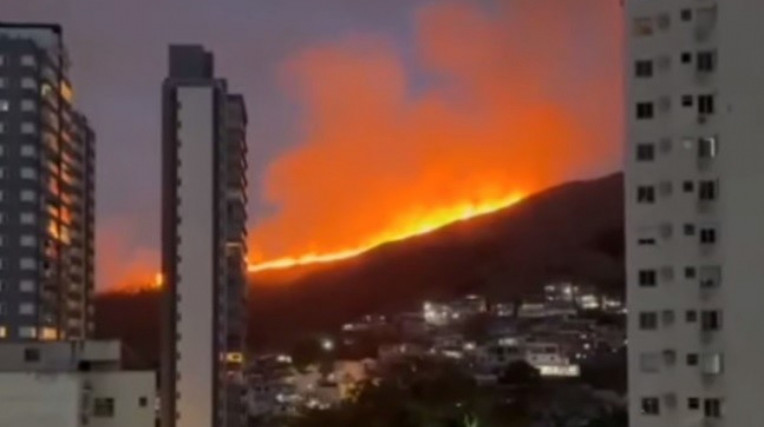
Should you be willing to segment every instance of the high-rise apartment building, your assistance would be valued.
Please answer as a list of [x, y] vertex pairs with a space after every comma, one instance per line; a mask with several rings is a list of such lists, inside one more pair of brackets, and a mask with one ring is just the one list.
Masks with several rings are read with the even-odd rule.
[[163, 85], [163, 272], [165, 279], [165, 315], [163, 319], [162, 384], [162, 411], [163, 427], [224, 427], [243, 426], [246, 420], [243, 370], [245, 337], [246, 253], [246, 131], [247, 117], [243, 97], [229, 93], [226, 80], [215, 77], [212, 54], [197, 46], [171, 46], [169, 74]]
[[764, 50], [760, 46], [764, 36], [764, 2], [748, 0], [713, 0], [673, 1], [629, 0], [625, 1], [626, 60], [626, 212], [630, 426], [635, 427], [691, 426], [740, 427], [764, 425], [764, 370], [760, 361], [764, 346], [764, 261], [764, 190]]
[[0, 23], [0, 340], [26, 340], [85, 339], [92, 330], [92, 313], [91, 298], [94, 287], [94, 179], [95, 137], [86, 119], [73, 108], [73, 90], [68, 74], [69, 64], [60, 26], [55, 25]]

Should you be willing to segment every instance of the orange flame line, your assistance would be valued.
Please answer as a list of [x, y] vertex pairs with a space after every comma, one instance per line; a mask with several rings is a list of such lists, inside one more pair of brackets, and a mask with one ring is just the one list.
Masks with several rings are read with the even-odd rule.
[[323, 253], [309, 253], [294, 257], [285, 257], [249, 265], [248, 269], [250, 273], [255, 273], [268, 270], [285, 269], [314, 264], [329, 263], [355, 257], [384, 244], [407, 239], [416, 236], [426, 234], [454, 223], [471, 219], [506, 208], [522, 200], [524, 196], [520, 194], [513, 194], [502, 199], [477, 204], [471, 203], [464, 203], [454, 207], [435, 211], [403, 227], [403, 231], [392, 231], [383, 233], [369, 243], [360, 247], [333, 252]]

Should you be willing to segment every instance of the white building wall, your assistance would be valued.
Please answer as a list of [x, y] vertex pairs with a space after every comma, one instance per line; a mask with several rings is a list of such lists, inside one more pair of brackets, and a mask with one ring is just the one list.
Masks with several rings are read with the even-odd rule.
[[118, 371], [114, 372], [97, 372], [87, 373], [86, 377], [92, 386], [92, 391], [90, 399], [91, 403], [97, 398], [114, 398], [114, 412], [113, 417], [91, 417], [88, 426], [93, 427], [151, 427], [155, 425], [156, 413], [156, 388], [155, 373], [147, 371], [143, 372]]
[[[706, 425], [740, 427], [764, 425], [764, 405], [759, 404], [764, 392], [764, 373], [760, 362], [764, 339], [764, 263], [760, 258], [764, 250], [764, 154], [764, 50], [759, 46], [764, 38], [764, 2], [748, 0], [704, 0], [675, 2], [626, 0], [624, 28], [627, 51], [624, 66], [626, 89], [626, 218], [630, 423], [634, 427], [657, 427]], [[717, 137], [719, 154], [711, 161], [698, 161], [698, 139], [705, 137]], [[703, 266], [721, 267], [721, 282], [716, 289], [702, 289], [698, 275]], [[719, 180], [718, 200], [701, 205], [698, 200], [699, 181]], [[721, 313], [721, 331], [701, 332], [701, 311], [718, 309]], [[717, 52], [715, 70], [703, 73], [697, 71], [697, 53], [705, 51]], [[714, 113], [701, 120], [698, 108], [698, 95], [715, 95]], [[704, 248], [700, 246], [699, 229], [710, 225], [717, 228], [717, 242]], [[654, 185], [656, 199], [654, 204], [637, 203], [637, 186]], [[636, 119], [636, 103], [653, 101], [656, 112], [651, 120]], [[636, 151], [638, 143], [653, 143], [656, 157], [651, 161], [637, 161]], [[703, 369], [703, 355], [720, 355], [721, 373], [710, 374]], [[639, 313], [657, 313], [657, 330], [645, 330], [639, 327]], [[657, 272], [657, 286], [639, 286], [639, 270], [652, 269]], [[641, 60], [652, 61], [652, 77], [637, 77], [635, 62]], [[644, 398], [658, 399], [659, 413], [644, 413]], [[721, 414], [709, 414], [704, 406], [708, 400], [721, 401]], [[682, 96], [693, 96], [692, 106], [682, 106]], [[638, 244], [646, 236], [656, 239], [653, 245]], [[696, 278], [684, 274], [687, 267], [696, 268]], [[688, 321], [687, 311], [697, 311], [696, 321]], [[698, 355], [697, 366], [688, 363], [689, 355]], [[693, 225], [695, 233], [688, 236], [684, 225]], [[695, 188], [686, 192], [684, 182], [692, 182]], [[698, 408], [691, 408], [690, 399], [697, 399]], [[691, 54], [690, 61], [683, 61], [683, 53]], [[650, 31], [638, 31], [649, 23]]]
[[177, 346], [177, 397], [178, 427], [210, 427], [213, 415], [213, 340], [214, 266], [214, 200], [213, 196], [214, 172], [213, 164], [214, 132], [214, 89], [210, 87], [182, 87], [177, 90], [179, 129], [178, 175], [180, 179], [178, 190], [179, 206], [177, 284], [178, 341]]
[[37, 427], [80, 427], [80, 411], [82, 407], [81, 379], [77, 375], [67, 374], [9, 373], [2, 373], [0, 377], [0, 426]]

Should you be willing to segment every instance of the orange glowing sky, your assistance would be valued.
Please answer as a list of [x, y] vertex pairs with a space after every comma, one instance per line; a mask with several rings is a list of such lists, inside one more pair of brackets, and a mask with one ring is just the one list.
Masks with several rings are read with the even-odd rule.
[[[306, 49], [284, 63], [281, 82], [302, 108], [301, 137], [295, 146], [273, 162], [264, 177], [264, 197], [277, 211], [257, 223], [251, 235], [253, 271], [347, 258], [386, 242], [425, 232], [471, 215], [493, 211], [550, 186], [593, 171], [606, 160], [618, 156], [619, 117], [613, 108], [620, 96], [617, 4], [608, 1], [504, 0], [490, 10], [468, 2], [444, 2], [421, 8], [414, 18], [413, 68], [398, 46], [383, 36], [357, 34]], [[427, 75], [426, 85], [416, 79]]]
[[[288, 148], [270, 162], [267, 170], [250, 171], [258, 206], [249, 213], [267, 211], [250, 222], [250, 269], [254, 271], [348, 258], [387, 242], [427, 232], [446, 224], [509, 206], [521, 198], [570, 179], [578, 179], [611, 171], [618, 161], [622, 125], [619, 108], [621, 96], [620, 5], [610, 0], [496, 0], [491, 2], [444, 0], [418, 7], [410, 19], [411, 34], [391, 34], [361, 30], [316, 41], [296, 51], [286, 52], [277, 75], [281, 90], [293, 103], [300, 116], [291, 125], [296, 135]], [[156, 249], [134, 251], [133, 229], [128, 221], [111, 221], [99, 227], [99, 275], [109, 278], [111, 288], [131, 290], [156, 287], [159, 258]], [[259, 98], [245, 93], [252, 115]], [[257, 157], [259, 141], [249, 139], [252, 154]]]

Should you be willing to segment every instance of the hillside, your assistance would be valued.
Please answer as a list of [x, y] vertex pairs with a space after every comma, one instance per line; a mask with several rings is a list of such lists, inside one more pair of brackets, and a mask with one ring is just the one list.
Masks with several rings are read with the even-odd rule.
[[[254, 346], [265, 348], [278, 345], [305, 334], [332, 330], [347, 321], [367, 313], [413, 308], [423, 299], [455, 296], [473, 292], [485, 293], [493, 297], [509, 299], [537, 289], [548, 280], [569, 279], [588, 282], [615, 293], [623, 292], [622, 191], [622, 175], [618, 174], [591, 181], [566, 184], [536, 195], [510, 208], [475, 219], [454, 224], [427, 235], [385, 245], [356, 258], [333, 264], [299, 270], [266, 272], [254, 275], [251, 291], [251, 337]], [[158, 299], [155, 293], [137, 295], [100, 295], [97, 301], [97, 335], [101, 337], [120, 337], [135, 350], [136, 360], [150, 363], [156, 350]]]

